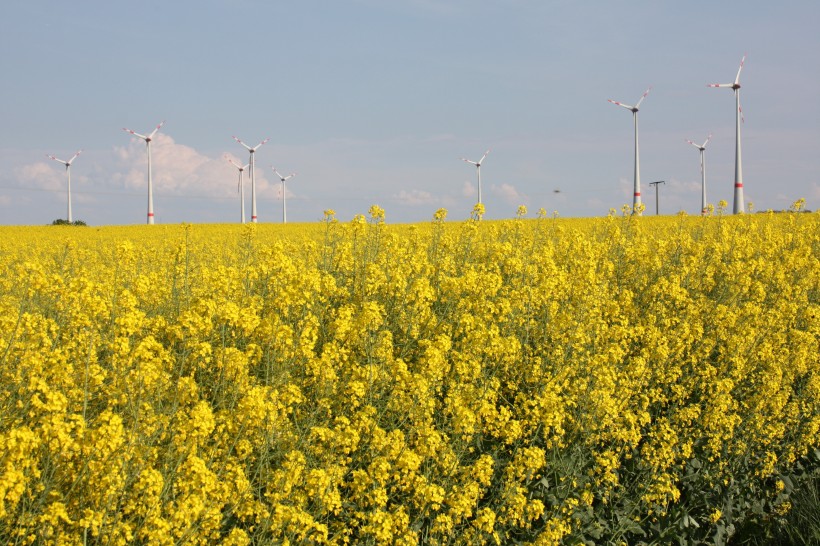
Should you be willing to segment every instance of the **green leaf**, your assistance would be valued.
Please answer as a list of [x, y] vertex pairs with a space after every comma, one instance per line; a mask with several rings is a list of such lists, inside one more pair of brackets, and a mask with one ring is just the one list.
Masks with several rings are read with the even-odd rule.
[[639, 523], [634, 521], [633, 519], [627, 516], [619, 515], [618, 518], [618, 526], [628, 532], [641, 536], [646, 536], [646, 533]]
[[779, 475], [778, 477], [784, 484], [784, 488], [783, 493], [787, 495], [791, 494], [794, 489], [794, 484], [790, 477], [786, 475]]

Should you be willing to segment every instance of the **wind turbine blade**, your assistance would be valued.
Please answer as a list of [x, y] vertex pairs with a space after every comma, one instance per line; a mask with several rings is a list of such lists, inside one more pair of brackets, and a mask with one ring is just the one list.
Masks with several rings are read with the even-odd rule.
[[286, 181], [294, 177], [294, 176], [298, 173], [294, 172], [285, 177], [285, 179]]
[[152, 138], [163, 125], [164, 125], [165, 121], [164, 119], [160, 124], [158, 124], [156, 128], [148, 135], [148, 138]]
[[477, 162], [475, 162], [471, 160], [465, 158], [461, 158], [461, 160], [462, 160], [473, 165], [477, 165]]
[[58, 158], [53, 155], [50, 155], [46, 154], [47, 157], [51, 159], [66, 165], [68, 164], [67, 162]]
[[652, 87], [650, 86], [643, 94], [635, 106], [635, 108], [639, 108], [639, 107], [642, 102], [646, 97], [649, 93], [651, 91]]
[[145, 139], [149, 138], [144, 135], [137, 133], [134, 131], [127, 128], [123, 128], [123, 130], [127, 132], [144, 140], [147, 140]]
[[734, 82], [735, 85], [739, 84], [739, 77], [745, 61], [746, 55], [744, 54], [743, 58], [742, 58], [738, 72], [736, 78]]
[[284, 180], [284, 179], [281, 174], [277, 171], [275, 167], [271, 166], [273, 167], [271, 167], [275, 175], [281, 179], [279, 180]]
[[734, 84], [707, 84], [707, 87], [720, 88], [733, 88]]
[[705, 148], [708, 143], [711, 139], [713, 135], [710, 133], [707, 138], [705, 142], [703, 143], [702, 148]]
[[69, 165], [81, 154], [82, 150], [82, 149], [78, 151], [74, 154], [74, 156], [66, 163]]
[[686, 139], [686, 142], [696, 147], [696, 148], [700, 148], [700, 146], [694, 142], [688, 139]]
[[266, 138], [253, 148], [254, 151], [266, 143], [270, 140], [270, 138]]
[[251, 151], [251, 148], [246, 144], [238, 138], [235, 136], [231, 137], [248, 150]]
[[242, 167], [238, 164], [231, 158], [226, 155], [225, 158], [229, 163], [238, 169], [242, 170]]
[[480, 164], [483, 163], [484, 160], [490, 152], [489, 148], [484, 154], [481, 159], [476, 163]]
[[610, 103], [623, 107], [631, 111], [635, 107], [620, 102], [609, 99], [607, 99]]
[[741, 122], [744, 123], [745, 123], [745, 118], [742, 109], [742, 105], [739, 105], [738, 108], [739, 114], [740, 112]]

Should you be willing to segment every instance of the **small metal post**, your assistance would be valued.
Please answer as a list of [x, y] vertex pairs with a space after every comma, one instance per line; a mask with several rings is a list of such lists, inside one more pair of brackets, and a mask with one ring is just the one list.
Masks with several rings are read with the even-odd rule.
[[659, 206], [658, 189], [658, 185], [661, 184], [665, 184], [665, 181], [661, 180], [661, 181], [650, 182], [649, 185], [655, 187], [656, 201], [656, 215], [659, 215]]

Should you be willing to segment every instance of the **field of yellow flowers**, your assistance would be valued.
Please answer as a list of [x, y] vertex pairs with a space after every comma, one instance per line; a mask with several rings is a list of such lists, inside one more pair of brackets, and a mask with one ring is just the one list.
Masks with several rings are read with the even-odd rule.
[[307, 225], [200, 225], [91, 228], [53, 227], [0, 227], [0, 542], [11, 544], [614, 544], [725, 543], [747, 521], [782, 517], [790, 508], [791, 474], [820, 463], [820, 213], [642, 217], [626, 214], [586, 220], [524, 217], [503, 221], [449, 220], [441, 209], [428, 224], [385, 225], [383, 209], [373, 206], [368, 215], [340, 223], [329, 210], [323, 223]]

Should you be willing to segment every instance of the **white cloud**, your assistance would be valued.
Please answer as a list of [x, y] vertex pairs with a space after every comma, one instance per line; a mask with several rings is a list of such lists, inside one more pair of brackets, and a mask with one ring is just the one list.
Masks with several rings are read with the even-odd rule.
[[701, 188], [701, 181], [679, 181], [673, 178], [668, 184], [668, 186], [670, 193], [681, 194], [689, 196], [690, 195], [695, 195], [700, 196]]
[[618, 184], [621, 194], [625, 196], [630, 198], [630, 204], [633, 192], [634, 184], [634, 180], [627, 179], [623, 177], [619, 177]]
[[525, 195], [521, 193], [512, 185], [504, 183], [500, 185], [492, 185], [490, 189], [493, 194], [499, 197], [511, 205], [516, 205], [526, 204], [529, 202], [529, 198]]
[[461, 192], [462, 196], [467, 197], [471, 197], [475, 196], [477, 192], [476, 188], [473, 184], [468, 181], [465, 181], [462, 187], [462, 191]]
[[[11, 195], [0, 196], [0, 206], [13, 209], [15, 213], [19, 210], [25, 210], [31, 204], [36, 203], [38, 211], [47, 211], [52, 212], [56, 210], [64, 211], [67, 200], [67, 178], [65, 166], [56, 162], [45, 160], [16, 166], [11, 169], [10, 185], [19, 191]], [[87, 175], [83, 174], [88, 166], [86, 162], [77, 173], [77, 166], [72, 164], [71, 189], [71, 198], [74, 210], [77, 211], [77, 206], [95, 202], [96, 196], [92, 195], [87, 191], [89, 179]], [[20, 221], [31, 222], [33, 217], [29, 214], [25, 214]]]
[[[152, 142], [152, 175], [155, 192], [159, 194], [178, 195], [187, 195], [222, 199], [235, 197], [238, 177], [235, 169], [222, 156], [214, 158], [203, 154], [189, 146], [177, 143], [169, 135], [158, 133]], [[119, 164], [117, 168], [120, 172], [112, 177], [114, 182], [130, 189], [145, 189], [147, 181], [147, 158], [146, 147], [143, 141], [133, 138], [128, 146], [115, 148], [115, 154]], [[257, 197], [275, 199], [278, 195], [277, 190], [281, 185], [273, 182], [265, 176], [265, 171], [257, 162], [255, 174]], [[246, 168], [244, 178], [246, 193], [250, 192], [249, 173]], [[239, 158], [231, 154], [231, 158], [238, 163], [244, 163], [248, 158]]]
[[438, 202], [433, 195], [425, 191], [413, 189], [409, 191], [401, 190], [398, 194], [394, 195], [394, 199], [404, 204], [411, 205], [433, 204]]
[[586, 205], [593, 215], [600, 215], [608, 212], [609, 206], [605, 201], [597, 197], [593, 197], [586, 200]]
[[56, 169], [44, 161], [25, 165], [15, 168], [14, 173], [18, 181], [22, 186], [54, 191], [63, 189], [65, 182], [65, 175], [61, 175], [60, 171], [64, 171], [64, 169]]
[[[33, 189], [54, 194], [59, 200], [66, 202], [67, 178], [65, 167], [59, 164], [45, 161], [33, 163], [19, 166], [13, 169], [16, 184], [28, 189]], [[76, 204], [94, 202], [94, 198], [83, 190], [89, 186], [89, 177], [84, 174], [79, 174], [76, 167], [72, 164], [72, 201]], [[84, 166], [80, 172], [86, 172]]]

